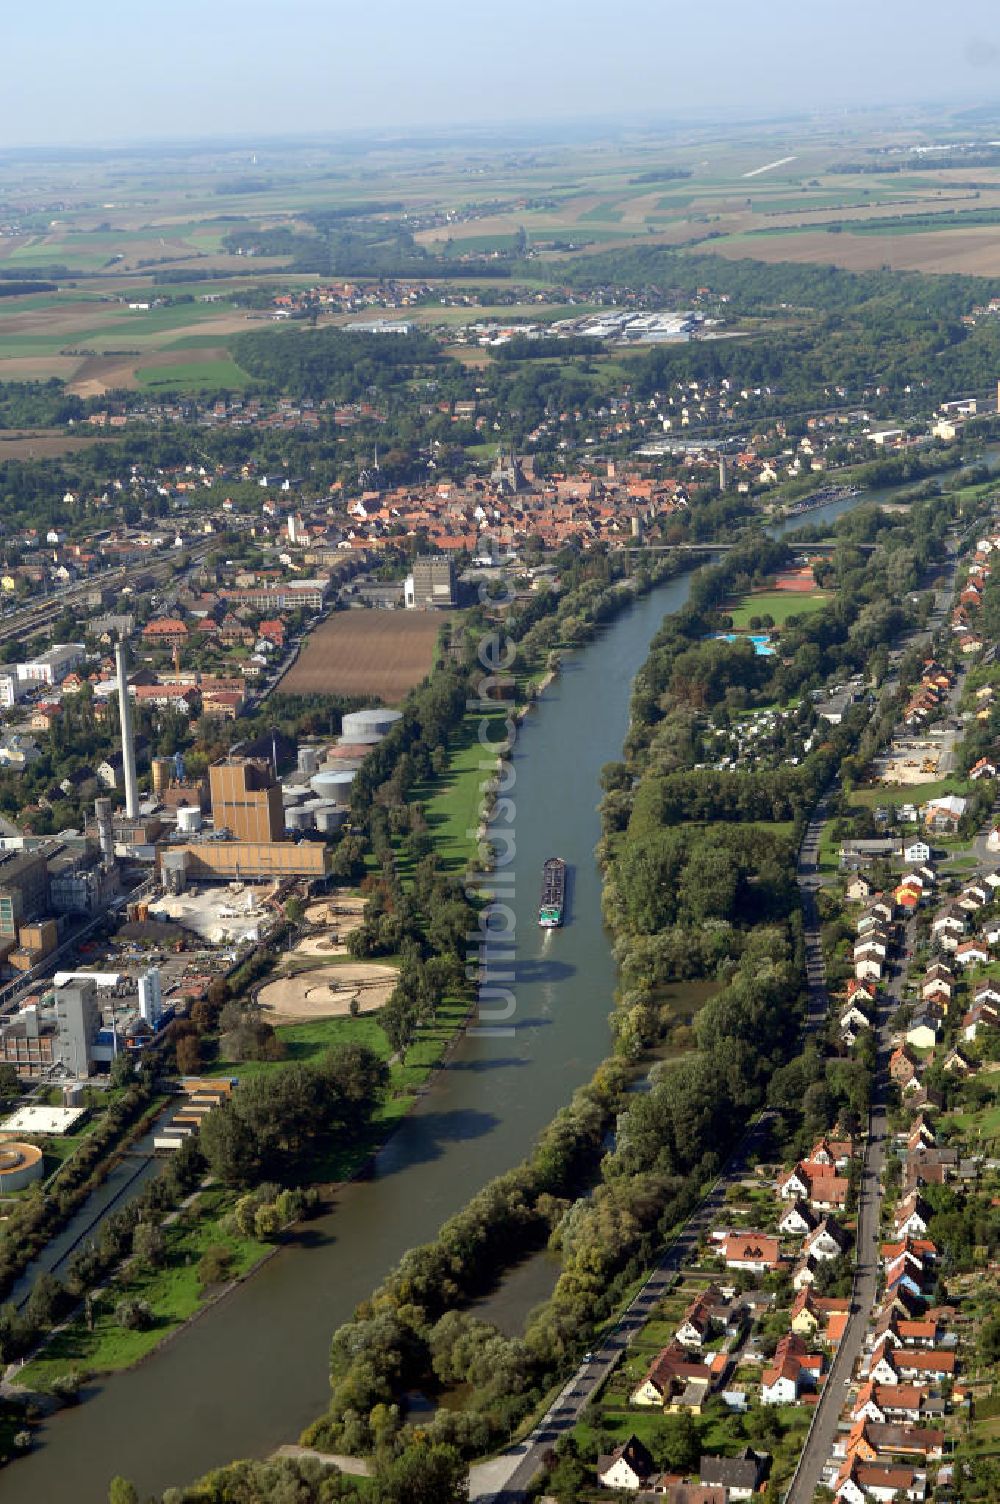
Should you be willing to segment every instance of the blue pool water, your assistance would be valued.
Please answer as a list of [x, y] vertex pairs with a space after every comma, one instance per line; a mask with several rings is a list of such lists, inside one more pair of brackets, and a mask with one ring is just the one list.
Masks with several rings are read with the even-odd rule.
[[735, 642], [739, 640], [747, 640], [753, 645], [755, 653], [759, 656], [773, 656], [776, 651], [767, 633], [752, 634], [739, 634], [730, 632], [712, 634], [713, 639], [729, 642]]

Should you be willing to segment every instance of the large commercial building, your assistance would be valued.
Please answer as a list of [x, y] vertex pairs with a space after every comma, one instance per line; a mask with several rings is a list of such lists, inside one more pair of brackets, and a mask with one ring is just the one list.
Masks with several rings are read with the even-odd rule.
[[18, 677], [29, 684], [42, 684], [51, 685], [59, 683], [85, 660], [85, 646], [81, 643], [54, 645], [31, 661], [17, 665]]
[[229, 830], [237, 842], [273, 843], [285, 840], [285, 826], [281, 789], [271, 764], [267, 760], [229, 757], [210, 767], [210, 788], [213, 823], [216, 831]]
[[297, 579], [271, 585], [252, 586], [222, 590], [218, 593], [230, 605], [245, 605], [267, 612], [276, 612], [299, 609], [320, 610], [325, 603], [330, 590], [330, 580], [326, 578]]
[[455, 576], [453, 561], [445, 555], [418, 556], [414, 561], [412, 573], [406, 580], [404, 590], [405, 607], [420, 609], [449, 608], [455, 605]]

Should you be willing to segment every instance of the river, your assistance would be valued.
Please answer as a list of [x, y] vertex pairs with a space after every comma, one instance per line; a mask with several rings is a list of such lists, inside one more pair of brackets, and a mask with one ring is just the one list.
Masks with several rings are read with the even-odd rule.
[[[345, 1186], [332, 1213], [307, 1227], [307, 1243], [280, 1251], [256, 1275], [136, 1370], [101, 1383], [79, 1408], [66, 1411], [48, 1423], [38, 1451], [3, 1472], [0, 1499], [51, 1504], [103, 1504], [111, 1476], [118, 1472], [135, 1482], [141, 1496], [181, 1484], [236, 1456], [259, 1455], [292, 1438], [326, 1406], [329, 1336], [409, 1247], [427, 1239], [490, 1178], [520, 1161], [539, 1132], [607, 1053], [615, 980], [613, 960], [601, 922], [600, 879], [592, 855], [599, 836], [599, 771], [621, 753], [632, 680], [663, 617], [687, 599], [691, 573], [684, 573], [631, 606], [586, 649], [569, 657], [521, 728], [515, 750], [516, 924], [517, 947], [515, 1029], [509, 1039], [467, 1033], [429, 1091], [378, 1157], [374, 1179]], [[571, 865], [569, 924], [543, 935], [536, 922], [541, 863], [555, 853]]]
[[[608, 1052], [616, 969], [601, 921], [600, 878], [592, 856], [599, 834], [599, 769], [621, 755], [632, 682], [664, 617], [687, 600], [692, 572], [683, 573], [632, 605], [582, 651], [570, 657], [520, 729], [514, 753], [516, 820], [516, 1009], [514, 1033], [507, 1039], [467, 1033], [425, 1096], [379, 1155], [373, 1179], [344, 1186], [331, 1213], [308, 1226], [303, 1242], [281, 1250], [253, 1277], [136, 1369], [89, 1388], [83, 1404], [48, 1421], [38, 1449], [2, 1473], [0, 1504], [104, 1504], [110, 1477], [119, 1473], [133, 1480], [142, 1496], [184, 1483], [236, 1457], [265, 1454], [300, 1431], [326, 1407], [329, 1338], [410, 1246], [428, 1240], [487, 1180], [522, 1160], [538, 1133]], [[542, 934], [536, 922], [541, 865], [553, 853], [570, 863], [569, 922], [562, 930]], [[545, 1296], [548, 1276], [534, 1267], [517, 1280], [511, 1305], [523, 1311]], [[838, 516], [861, 501], [853, 497], [772, 529], [781, 534]], [[485, 1301], [485, 1315], [511, 1318]]]

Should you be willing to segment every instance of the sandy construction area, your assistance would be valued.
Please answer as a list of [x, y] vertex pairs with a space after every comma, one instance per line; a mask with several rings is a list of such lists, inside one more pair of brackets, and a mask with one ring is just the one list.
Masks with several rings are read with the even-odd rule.
[[305, 919], [311, 923], [333, 926], [343, 933], [349, 933], [361, 923], [366, 900], [360, 897], [346, 896], [325, 898], [312, 904], [305, 911]]
[[361, 1015], [377, 1011], [386, 1003], [396, 984], [397, 972], [394, 967], [369, 963], [359, 963], [321, 968], [271, 982], [260, 991], [259, 1002], [274, 1023], [290, 1022], [347, 1015], [350, 1011], [352, 1002], [357, 999]]

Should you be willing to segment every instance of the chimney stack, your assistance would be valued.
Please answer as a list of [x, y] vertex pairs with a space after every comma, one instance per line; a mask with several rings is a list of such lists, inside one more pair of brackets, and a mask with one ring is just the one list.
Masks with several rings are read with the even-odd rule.
[[124, 642], [119, 640], [115, 647], [116, 664], [119, 692], [123, 766], [127, 817], [131, 820], [138, 818], [138, 795], [135, 745]]
[[101, 797], [95, 800], [95, 811], [99, 842], [104, 866], [110, 869], [115, 863], [112, 816], [112, 805], [110, 799]]

